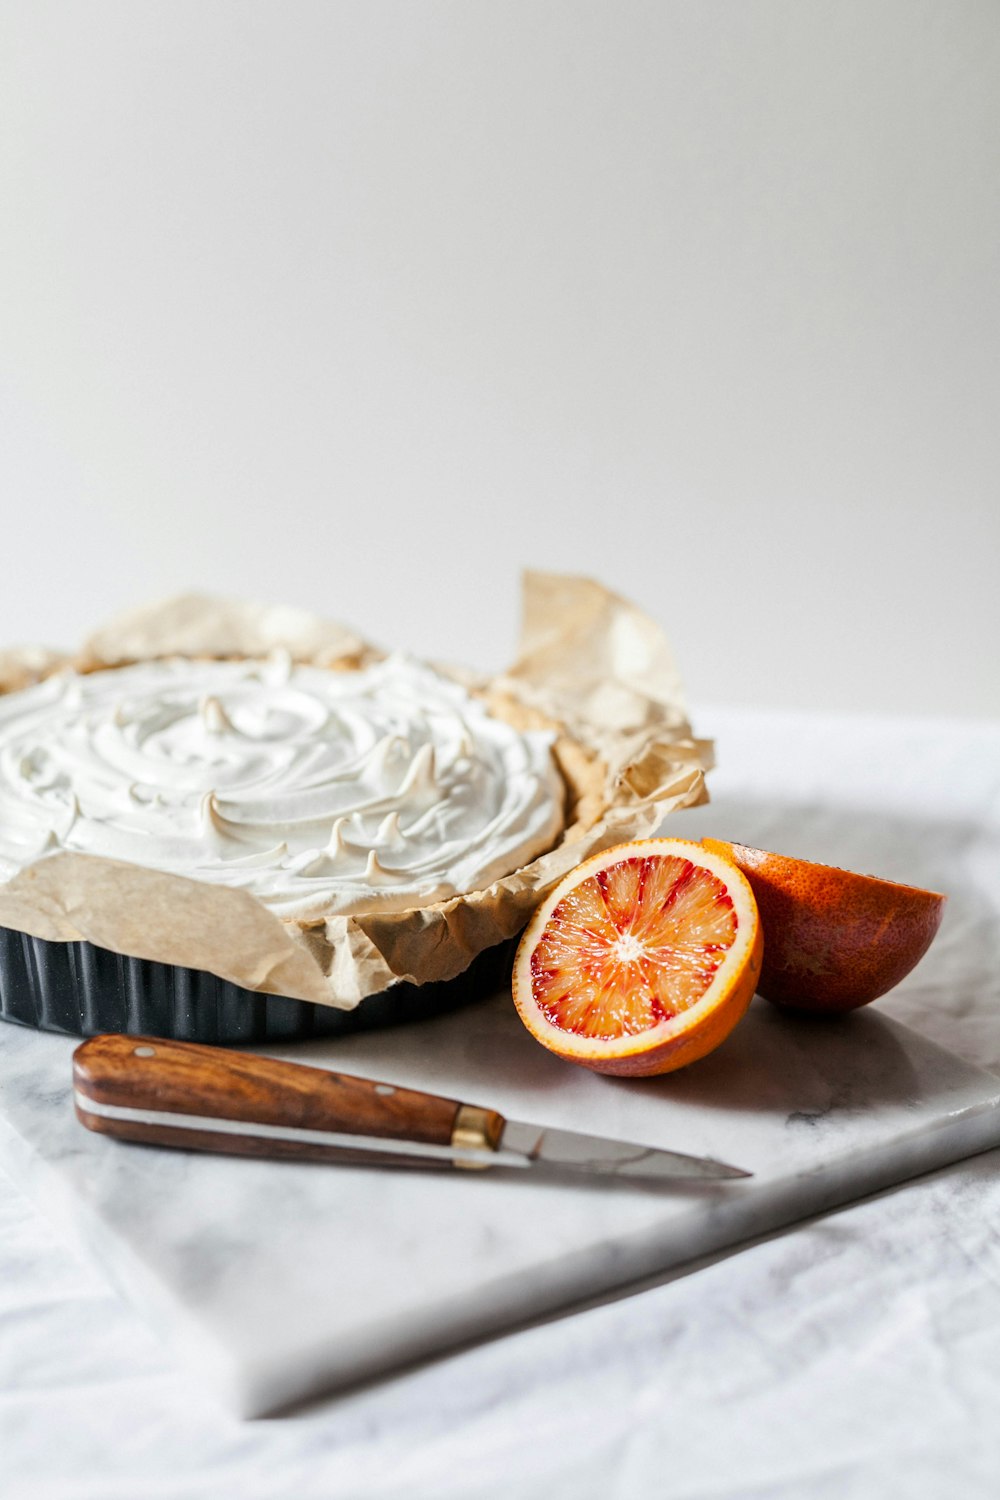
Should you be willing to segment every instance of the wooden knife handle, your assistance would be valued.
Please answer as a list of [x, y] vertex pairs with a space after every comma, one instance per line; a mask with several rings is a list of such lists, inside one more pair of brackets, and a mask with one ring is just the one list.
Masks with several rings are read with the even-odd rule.
[[[486, 1147], [494, 1149], [504, 1124], [502, 1117], [441, 1097], [308, 1066], [209, 1046], [153, 1038], [106, 1034], [87, 1041], [75, 1050], [73, 1061], [76, 1113], [86, 1128], [129, 1141], [235, 1154], [366, 1164], [453, 1165], [452, 1150], [472, 1140], [466, 1128], [470, 1116], [479, 1119]], [[309, 1139], [316, 1134], [347, 1138], [333, 1141]]]

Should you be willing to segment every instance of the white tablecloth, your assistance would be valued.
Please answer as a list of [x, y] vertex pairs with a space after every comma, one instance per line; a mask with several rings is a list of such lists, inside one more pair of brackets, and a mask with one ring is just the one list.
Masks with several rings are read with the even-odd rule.
[[[141, 1322], [5, 1180], [0, 1178], [0, 1495], [5, 1500], [131, 1500], [235, 1496], [250, 1500], [376, 1497], [380, 1500], [684, 1497], [688, 1500], [974, 1497], [1000, 1494], [1000, 1152], [993, 1152], [715, 1260], [694, 1272], [478, 1347], [280, 1419], [240, 1424], [196, 1398]], [[719, 740], [720, 770], [712, 778], [713, 805], [672, 818], [668, 830], [689, 838], [711, 832], [948, 891], [951, 898], [941, 933], [927, 958], [884, 1008], [966, 1058], [1000, 1072], [1000, 726], [704, 711], [695, 722]]]

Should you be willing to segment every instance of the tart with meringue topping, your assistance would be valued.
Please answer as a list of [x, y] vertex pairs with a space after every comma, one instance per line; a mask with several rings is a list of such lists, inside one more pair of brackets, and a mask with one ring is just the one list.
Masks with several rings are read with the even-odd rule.
[[500, 982], [509, 945], [539, 902], [583, 857], [652, 832], [669, 810], [702, 800], [710, 747], [692, 737], [668, 643], [643, 611], [589, 579], [530, 572], [525, 575], [521, 642], [510, 668], [492, 676], [387, 654], [346, 626], [294, 608], [190, 594], [135, 609], [100, 628], [71, 656], [22, 648], [0, 651], [0, 1019], [70, 1033], [112, 1031], [238, 1042], [328, 1034], [373, 1025], [435, 1013]]

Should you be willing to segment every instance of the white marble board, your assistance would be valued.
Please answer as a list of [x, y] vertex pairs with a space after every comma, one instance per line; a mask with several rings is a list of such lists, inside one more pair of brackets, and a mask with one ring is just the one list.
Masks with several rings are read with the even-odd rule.
[[231, 1408], [249, 1417], [380, 1373], [652, 1274], [1000, 1143], [1000, 1081], [871, 1009], [837, 1022], [786, 1017], [759, 999], [725, 1046], [698, 1065], [658, 1080], [614, 1081], [559, 1062], [536, 1046], [502, 994], [440, 1020], [356, 1038], [269, 1051], [497, 1107], [509, 1115], [722, 1158], [753, 1171], [753, 1179], [710, 1186], [673, 1187], [528, 1180], [528, 1173], [436, 1173], [259, 1162], [124, 1145], [87, 1132], [75, 1122], [69, 1090], [73, 1040], [0, 1025], [0, 1164], [91, 1251], [125, 1296], [144, 1312], [191, 1371]]

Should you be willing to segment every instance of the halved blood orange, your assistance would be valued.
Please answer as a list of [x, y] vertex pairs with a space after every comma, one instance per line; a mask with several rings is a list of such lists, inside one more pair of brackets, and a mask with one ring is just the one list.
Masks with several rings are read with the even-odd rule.
[[747, 879], [732, 863], [690, 840], [654, 839], [622, 844], [592, 856], [564, 877], [535, 913], [519, 944], [513, 975], [513, 999], [523, 1023], [537, 1040], [559, 1056], [600, 1072], [630, 1076], [661, 1074], [700, 1059], [723, 1041], [744, 1014], [753, 995], [762, 960], [762, 937], [755, 900]]
[[897, 985], [925, 954], [940, 925], [946, 897], [939, 893], [738, 844], [706, 838], [704, 848], [736, 863], [749, 880], [757, 901], [766, 938], [766, 954], [757, 989], [766, 998], [786, 1008], [833, 1014], [865, 1005]]

